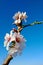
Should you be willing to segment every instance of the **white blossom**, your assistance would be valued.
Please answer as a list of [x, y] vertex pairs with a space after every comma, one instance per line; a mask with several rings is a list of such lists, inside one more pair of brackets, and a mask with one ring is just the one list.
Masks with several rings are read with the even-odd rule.
[[21, 23], [22, 20], [25, 20], [25, 22], [27, 17], [26, 12], [19, 12], [17, 13], [13, 16], [14, 21], [15, 20], [13, 24]]
[[13, 33], [11, 29], [10, 34], [6, 33], [5, 37], [4, 40], [5, 38], [4, 44], [4, 48], [5, 46], [8, 51], [9, 49], [9, 45], [14, 39], [15, 41], [15, 36], [14, 38]]
[[[19, 34], [21, 33], [15, 33], [17, 32], [13, 33], [13, 31], [10, 31], [10, 34], [6, 33], [4, 44], [4, 46], [5, 46], [8, 51], [9, 49], [9, 51], [11, 54], [15, 52], [19, 52], [18, 51], [20, 52], [23, 48], [24, 46], [25, 41], [26, 42], [25, 38], [21, 35]], [[16, 44], [15, 44], [14, 48], [10, 48], [9, 46], [12, 41], [15, 41]], [[14, 50], [13, 51], [13, 49], [14, 49]], [[12, 51], [12, 52], [11, 53], [11, 51]]]
[[17, 33], [14, 33], [17, 35], [14, 37], [19, 38], [20, 38], [20, 39], [19, 43], [16, 39], [16, 43], [14, 47], [10, 49], [9, 50], [9, 54], [13, 56], [16, 56], [17, 54], [21, 54], [23, 49], [24, 49], [26, 40], [25, 39], [23, 36]]

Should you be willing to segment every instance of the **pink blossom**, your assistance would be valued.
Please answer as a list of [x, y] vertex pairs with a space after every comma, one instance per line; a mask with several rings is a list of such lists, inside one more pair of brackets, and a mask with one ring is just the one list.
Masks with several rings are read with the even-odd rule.
[[[15, 48], [19, 46], [20, 47], [20, 44], [22, 46], [22, 44], [24, 44], [26, 40], [25, 39], [20, 33], [17, 33], [15, 32], [14, 34], [12, 30], [10, 31], [10, 34], [6, 33], [6, 36], [5, 37], [4, 45], [8, 51], [9, 50], [9, 46], [12, 41], [15, 41], [16, 44], [15, 44]], [[16, 45], [17, 44], [17, 45]]]
[[14, 21], [15, 19], [14, 24], [21, 23], [21, 20], [25, 20], [25, 22], [27, 17], [26, 12], [21, 12], [23, 13], [19, 12], [17, 13], [13, 16]]

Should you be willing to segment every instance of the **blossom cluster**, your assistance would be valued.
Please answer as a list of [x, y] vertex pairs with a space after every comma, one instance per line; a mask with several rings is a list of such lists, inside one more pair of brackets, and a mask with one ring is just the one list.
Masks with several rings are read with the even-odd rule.
[[24, 19], [25, 21], [27, 17], [26, 12], [17, 12], [13, 17], [14, 21], [15, 20], [13, 24], [17, 25], [18, 26], [18, 30], [14, 29], [11, 30], [10, 33], [6, 33], [5, 37], [4, 38], [5, 42], [4, 40], [4, 47], [6, 47], [6, 48], [9, 52], [10, 55], [14, 55], [14, 56], [19, 53], [20, 54], [25, 46], [25, 41], [26, 43], [25, 37], [24, 39], [23, 35], [20, 34], [19, 30], [23, 29], [21, 28], [22, 26], [22, 22]]
[[23, 19], [25, 22], [27, 17], [26, 12], [22, 12], [22, 13], [18, 11], [18, 13], [16, 13], [13, 17], [14, 21], [15, 20], [13, 24], [21, 23], [21, 22]]
[[[8, 49], [10, 54], [14, 54], [18, 52], [22, 52], [20, 51], [25, 47], [25, 43], [26, 41], [24, 37], [19, 33], [15, 32], [14, 33], [12, 29], [10, 32], [10, 34], [8, 33], [7, 32], [5, 36], [4, 40], [5, 39], [4, 43], [4, 47], [6, 47], [7, 51]], [[10, 44], [12, 43], [13, 40], [15, 43], [15, 45], [14, 46], [10, 48]]]

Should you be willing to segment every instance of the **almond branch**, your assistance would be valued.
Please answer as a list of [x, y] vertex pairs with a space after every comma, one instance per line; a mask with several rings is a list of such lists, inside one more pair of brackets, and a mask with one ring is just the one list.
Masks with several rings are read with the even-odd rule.
[[36, 25], [39, 24], [43, 24], [43, 22], [38, 22], [36, 21], [30, 24], [24, 25], [21, 27], [24, 28], [30, 26]]
[[10, 55], [9, 54], [2, 65], [9, 65], [10, 61], [14, 58]]

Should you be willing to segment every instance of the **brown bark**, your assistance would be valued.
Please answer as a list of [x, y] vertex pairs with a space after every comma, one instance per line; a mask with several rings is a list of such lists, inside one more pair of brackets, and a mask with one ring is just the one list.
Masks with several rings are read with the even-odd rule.
[[9, 65], [10, 61], [14, 58], [10, 55], [7, 56], [9, 57], [7, 57], [2, 65]]

